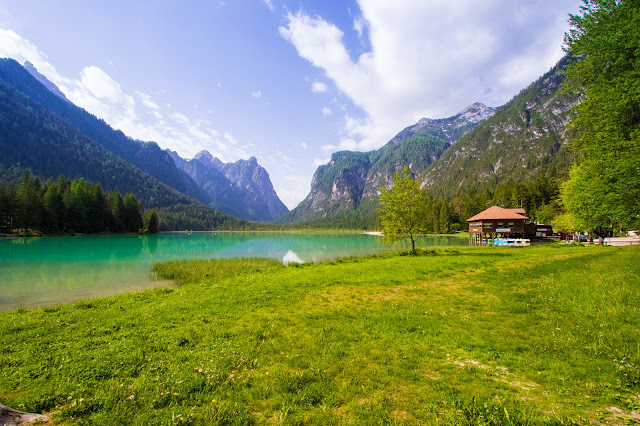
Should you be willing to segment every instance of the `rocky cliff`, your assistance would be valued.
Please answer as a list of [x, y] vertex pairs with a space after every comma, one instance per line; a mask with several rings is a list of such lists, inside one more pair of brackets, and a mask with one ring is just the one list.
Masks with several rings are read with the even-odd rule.
[[423, 184], [431, 194], [441, 198], [449, 198], [464, 192], [485, 190], [510, 181], [516, 182], [530, 179], [540, 174], [552, 177], [565, 174], [569, 163], [567, 145], [571, 137], [565, 124], [571, 119], [571, 108], [580, 101], [576, 94], [565, 93], [560, 89], [564, 78], [563, 72], [569, 59], [565, 57], [552, 69], [516, 96], [491, 117], [463, 136], [429, 167], [418, 173]]
[[318, 168], [313, 178], [309, 195], [292, 211], [276, 222], [283, 223], [291, 223], [315, 221], [349, 210], [374, 210], [379, 194], [378, 187], [389, 186], [396, 171], [400, 171], [405, 165], [409, 166], [413, 173], [420, 173], [440, 157], [453, 142], [495, 113], [495, 109], [476, 103], [467, 107], [452, 117], [440, 119], [423, 118], [415, 124], [404, 129], [380, 149], [368, 152], [341, 151], [333, 154], [329, 163]]
[[274, 190], [267, 171], [259, 165], [255, 157], [231, 163], [224, 163], [206, 151], [202, 151], [190, 160], [183, 159], [175, 152], [167, 150], [168, 154], [172, 157], [176, 165], [185, 175], [185, 186], [190, 187], [189, 181], [194, 183], [198, 191], [197, 198], [215, 208], [221, 211], [242, 219], [265, 222], [275, 219], [288, 212], [287, 208], [281, 201]]

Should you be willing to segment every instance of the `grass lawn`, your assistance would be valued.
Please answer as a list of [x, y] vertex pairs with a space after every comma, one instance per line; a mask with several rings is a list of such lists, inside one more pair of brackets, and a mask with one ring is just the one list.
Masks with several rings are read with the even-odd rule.
[[438, 251], [417, 256], [384, 255], [289, 267], [265, 259], [170, 262], [157, 265], [157, 273], [177, 279], [181, 287], [158, 289], [31, 311], [19, 310], [0, 314], [0, 403], [22, 411], [47, 413], [55, 424], [214, 424], [218, 423], [317, 424], [584, 424], [640, 422], [640, 247], [543, 246], [517, 249], [477, 248]]

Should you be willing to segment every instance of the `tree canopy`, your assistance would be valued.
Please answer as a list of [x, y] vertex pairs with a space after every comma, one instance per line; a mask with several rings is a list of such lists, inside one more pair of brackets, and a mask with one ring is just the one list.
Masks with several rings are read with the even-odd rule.
[[[0, 232], [11, 233], [21, 228], [25, 234], [35, 231], [42, 233], [59, 233], [64, 232], [87, 233], [116, 232], [138, 232], [142, 227], [141, 211], [142, 207], [134, 195], [129, 193], [125, 195], [126, 205], [117, 189], [113, 192], [104, 192], [100, 183], [93, 183], [81, 178], [70, 181], [61, 175], [54, 182], [51, 178], [43, 184], [37, 176], [33, 176], [29, 171], [24, 171], [20, 183], [0, 184]], [[158, 217], [154, 226], [158, 227]]]
[[640, 226], [640, 0], [584, 0], [581, 13], [571, 16], [570, 21], [572, 28], [565, 38], [567, 51], [577, 58], [567, 68], [567, 88], [582, 93], [582, 102], [574, 108], [576, 114], [570, 126], [577, 135], [571, 146], [577, 154], [578, 161], [571, 171], [569, 180], [562, 187], [563, 200], [569, 213], [575, 217], [577, 227], [592, 230], [601, 235], [604, 230], [613, 227], [627, 229]]
[[427, 200], [425, 191], [420, 188], [419, 182], [412, 177], [410, 170], [406, 165], [402, 173], [396, 172], [393, 181], [392, 188], [380, 187], [381, 194], [379, 199], [381, 218], [380, 218], [384, 234], [383, 241], [390, 244], [396, 241], [409, 238], [412, 245], [412, 252], [415, 252], [415, 236], [426, 232], [425, 225]]

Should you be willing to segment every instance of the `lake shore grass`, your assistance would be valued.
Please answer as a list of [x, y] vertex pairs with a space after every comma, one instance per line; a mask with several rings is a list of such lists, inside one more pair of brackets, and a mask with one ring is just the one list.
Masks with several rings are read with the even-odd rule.
[[384, 423], [409, 424], [622, 424], [640, 421], [640, 308], [639, 247], [540, 246], [520, 249], [472, 248], [422, 251], [419, 256], [386, 254], [285, 267], [269, 260], [184, 261], [156, 265], [156, 274], [179, 279], [181, 288], [163, 288], [30, 311], [21, 309], [0, 314], [0, 403], [22, 411], [48, 414], [55, 424], [373, 424]]

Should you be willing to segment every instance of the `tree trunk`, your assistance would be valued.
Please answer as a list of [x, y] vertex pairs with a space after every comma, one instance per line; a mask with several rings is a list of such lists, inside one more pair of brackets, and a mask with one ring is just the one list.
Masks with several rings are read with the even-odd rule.
[[411, 233], [410, 236], [410, 237], [412, 245], [412, 253], [415, 254], [415, 242], [413, 237]]

